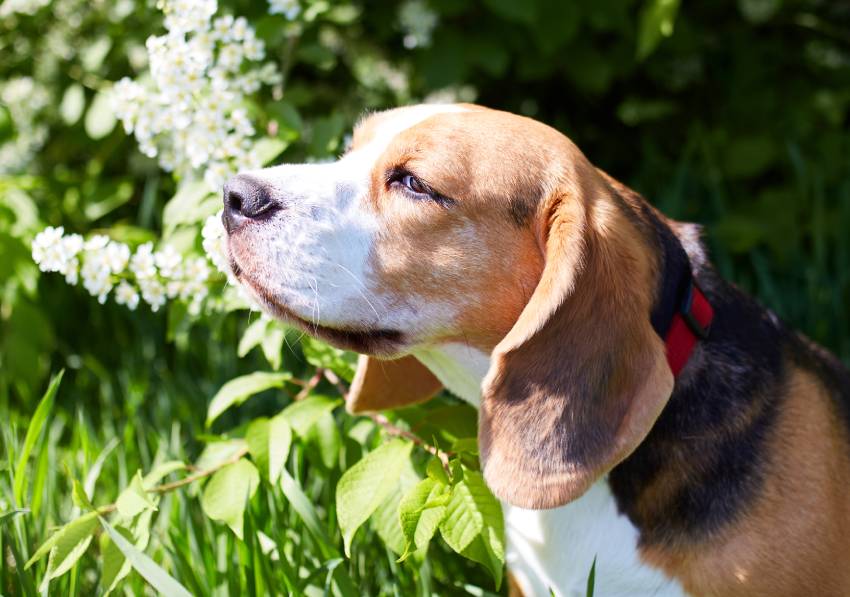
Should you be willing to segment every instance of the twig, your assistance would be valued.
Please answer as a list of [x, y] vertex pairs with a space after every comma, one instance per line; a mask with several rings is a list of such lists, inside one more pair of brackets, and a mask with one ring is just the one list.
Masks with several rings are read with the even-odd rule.
[[397, 426], [390, 421], [383, 415], [379, 413], [366, 413], [365, 415], [381, 427], [391, 435], [407, 439], [439, 459], [445, 468], [448, 468], [449, 458], [453, 453], [440, 450], [435, 446], [427, 442], [413, 433]]
[[[244, 446], [238, 450], [229, 458], [207, 469], [201, 470], [193, 474], [173, 482], [158, 485], [146, 491], [160, 494], [164, 494], [210, 476], [225, 467], [236, 462], [249, 453], [248, 447]], [[117, 509], [117, 503], [107, 505], [96, 509], [100, 515], [111, 513]]]
[[294, 398], [294, 401], [300, 401], [307, 397], [312, 390], [318, 385], [323, 378], [324, 369], [318, 367], [315, 374], [311, 379], [304, 383], [302, 388]]
[[[401, 437], [410, 441], [433, 455], [439, 459], [446, 469], [448, 466], [449, 458], [454, 453], [443, 451], [429, 443], [417, 435], [394, 424], [385, 416], [379, 413], [365, 413], [363, 414], [381, 427], [392, 436]], [[336, 387], [344, 398], [347, 397], [348, 390], [336, 374], [329, 370], [323, 370], [324, 377]]]

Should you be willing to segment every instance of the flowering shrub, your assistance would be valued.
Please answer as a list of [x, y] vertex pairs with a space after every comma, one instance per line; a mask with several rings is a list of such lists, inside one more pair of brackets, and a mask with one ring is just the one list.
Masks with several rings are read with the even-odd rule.
[[[217, 0], [161, 0], [159, 6], [165, 14], [166, 35], [149, 37], [146, 43], [151, 80], [147, 85], [124, 77], [115, 85], [112, 107], [128, 133], [134, 134], [143, 153], [150, 157], [157, 157], [162, 168], [184, 178], [200, 173], [212, 190], [218, 190], [229, 176], [241, 169], [254, 168], [263, 164], [252, 151], [251, 139], [256, 132], [245, 108], [245, 97], [255, 92], [264, 84], [280, 84], [281, 77], [273, 64], [243, 66], [262, 60], [265, 55], [265, 47], [245, 18], [225, 15], [212, 19], [217, 10]], [[298, 13], [289, 8], [286, 14], [294, 16]]]
[[[103, 235], [96, 235], [86, 241], [78, 234], [64, 235], [63, 228], [48, 227], [35, 236], [32, 247], [32, 258], [43, 272], [57, 272], [63, 275], [68, 283], [74, 285], [81, 277], [84, 288], [102, 304], [115, 287], [115, 301], [133, 311], [138, 305], [140, 296], [155, 313], [169, 299], [178, 298], [189, 303], [189, 312], [198, 314], [209, 291], [210, 271], [207, 258], [197, 257], [186, 260], [170, 244], [155, 252], [151, 242], [141, 244], [132, 255], [128, 245], [114, 241]], [[205, 243], [212, 251], [220, 251], [221, 235], [216, 233], [213, 221], [211, 226], [205, 226]], [[221, 263], [221, 257], [216, 257], [214, 262]]]

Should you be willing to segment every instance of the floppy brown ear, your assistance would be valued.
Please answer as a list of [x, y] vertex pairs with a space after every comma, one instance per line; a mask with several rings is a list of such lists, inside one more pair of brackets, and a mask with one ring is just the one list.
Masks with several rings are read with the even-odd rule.
[[355, 376], [350, 387], [346, 400], [346, 409], [352, 413], [358, 413], [396, 408], [422, 402], [432, 397], [442, 389], [442, 384], [426, 367], [413, 356], [408, 356], [391, 360], [382, 360], [364, 355], [360, 355]]
[[[650, 314], [657, 265], [648, 244], [607, 185], [598, 183], [557, 196], [547, 214], [550, 224], [546, 240], [544, 269], [537, 288], [512, 329], [494, 350], [482, 397], [479, 442], [486, 481], [498, 497], [514, 505], [529, 508], [552, 508], [568, 503], [583, 494], [594, 481], [628, 456], [647, 435], [673, 390], [673, 376], [666, 361], [664, 344], [651, 327]], [[582, 191], [591, 197], [575, 196]]]

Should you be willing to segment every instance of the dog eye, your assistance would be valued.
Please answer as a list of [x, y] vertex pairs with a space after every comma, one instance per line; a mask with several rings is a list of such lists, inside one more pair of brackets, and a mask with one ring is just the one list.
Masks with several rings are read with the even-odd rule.
[[430, 190], [424, 183], [414, 176], [410, 174], [405, 174], [400, 180], [401, 184], [411, 191], [417, 194], [430, 194]]
[[391, 170], [387, 174], [386, 178], [388, 186], [395, 186], [400, 189], [413, 198], [418, 199], [428, 199], [442, 206], [454, 205], [454, 200], [443, 195], [413, 174], [401, 168], [396, 168]]

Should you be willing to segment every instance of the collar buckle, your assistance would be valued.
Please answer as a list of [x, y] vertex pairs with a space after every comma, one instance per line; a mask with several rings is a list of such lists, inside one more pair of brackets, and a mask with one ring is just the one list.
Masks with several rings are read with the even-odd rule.
[[[712, 315], [710, 306], [702, 292], [691, 279], [688, 284], [688, 288], [679, 311], [682, 318], [688, 327], [694, 335], [703, 340], [708, 337], [711, 329]], [[707, 320], [705, 324], [701, 323], [695, 311], [695, 307], [700, 309], [704, 313], [708, 309], [707, 317], [703, 317]], [[695, 306], [695, 302], [701, 303]]]

